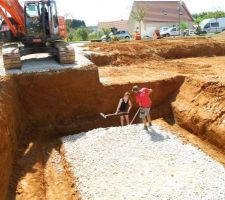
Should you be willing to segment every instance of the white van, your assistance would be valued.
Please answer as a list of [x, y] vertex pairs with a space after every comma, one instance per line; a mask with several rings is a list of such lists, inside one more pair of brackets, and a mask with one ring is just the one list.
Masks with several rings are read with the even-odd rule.
[[209, 18], [211, 19], [206, 19], [204, 20], [199, 24], [201, 28], [202, 33], [210, 33], [221, 32], [225, 30], [225, 18], [219, 18], [217, 19], [213, 18]]

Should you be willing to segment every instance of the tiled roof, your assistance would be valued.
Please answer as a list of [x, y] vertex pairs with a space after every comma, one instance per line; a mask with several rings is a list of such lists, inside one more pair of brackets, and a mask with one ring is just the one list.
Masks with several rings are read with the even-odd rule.
[[128, 30], [128, 21], [126, 20], [120, 20], [122, 21], [118, 21], [104, 22], [99, 22], [98, 25], [98, 29], [101, 30], [103, 28], [112, 28], [114, 27], [118, 29], [119, 30]]
[[[179, 20], [179, 9], [180, 1], [134, 1], [133, 7], [132, 9], [133, 11], [138, 8], [142, 8], [145, 10], [146, 14], [143, 21], [146, 22], [178, 22]], [[193, 19], [184, 1], [180, 7], [181, 13], [180, 17], [181, 21], [186, 21], [190, 22], [194, 20]]]

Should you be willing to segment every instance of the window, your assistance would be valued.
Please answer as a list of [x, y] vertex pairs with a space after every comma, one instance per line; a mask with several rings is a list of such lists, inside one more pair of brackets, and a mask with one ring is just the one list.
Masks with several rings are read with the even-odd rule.
[[219, 23], [217, 22], [213, 23], [211, 23], [211, 27], [219, 27]]
[[173, 28], [172, 31], [176, 31], [176, 28]]
[[26, 10], [27, 16], [32, 17], [39, 17], [38, 4], [28, 4], [28, 7], [27, 5]]
[[162, 13], [163, 15], [167, 15], [167, 11], [166, 10], [162, 10]]
[[203, 27], [206, 28], [210, 28], [210, 23], [208, 23]]

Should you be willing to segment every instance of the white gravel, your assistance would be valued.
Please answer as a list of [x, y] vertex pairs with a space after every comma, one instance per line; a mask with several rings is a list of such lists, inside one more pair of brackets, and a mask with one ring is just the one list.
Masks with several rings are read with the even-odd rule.
[[134, 126], [100, 129], [93, 130], [88, 132], [62, 138], [65, 151], [66, 160], [70, 163], [71, 169], [78, 180], [76, 183], [81, 194], [83, 200], [144, 200], [225, 200], [225, 168], [200, 150], [190, 144], [185, 144], [178, 138], [174, 135], [163, 130], [159, 126], [155, 126], [147, 132], [143, 129], [141, 125], [132, 125]]

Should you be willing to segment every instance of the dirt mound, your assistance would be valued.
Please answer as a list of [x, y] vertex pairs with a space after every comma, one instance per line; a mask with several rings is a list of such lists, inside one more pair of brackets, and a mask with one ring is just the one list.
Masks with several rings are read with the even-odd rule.
[[225, 42], [220, 41], [216, 41], [212, 39], [206, 38], [189, 38], [185, 39], [173, 39], [167, 40], [167, 39], [156, 41], [141, 41], [123, 42], [101, 43], [96, 43], [88, 45], [89, 50], [97, 52], [95, 55], [95, 53], [87, 54], [87, 57], [93, 61], [97, 66], [112, 65], [116, 66], [123, 65], [129, 65], [137, 63], [142, 63], [149, 60], [158, 60], [180, 58], [198, 57], [209, 56], [220, 56], [225, 55]]
[[225, 41], [225, 31], [222, 32], [214, 36], [214, 38], [219, 39], [224, 39]]

